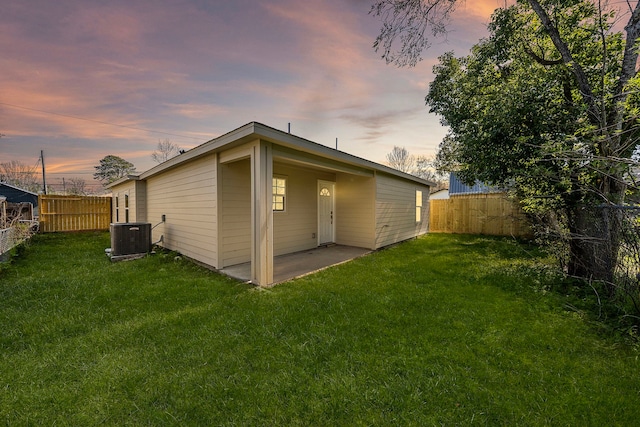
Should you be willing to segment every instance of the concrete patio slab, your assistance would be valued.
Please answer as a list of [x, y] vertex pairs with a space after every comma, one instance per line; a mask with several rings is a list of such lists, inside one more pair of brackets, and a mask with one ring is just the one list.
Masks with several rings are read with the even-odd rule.
[[[308, 250], [274, 257], [274, 284], [280, 283], [315, 272], [331, 266], [336, 265], [372, 252], [371, 250], [349, 246], [337, 245], [329, 245]], [[248, 282], [251, 278], [251, 263], [245, 263], [223, 268], [220, 272], [234, 278]]]

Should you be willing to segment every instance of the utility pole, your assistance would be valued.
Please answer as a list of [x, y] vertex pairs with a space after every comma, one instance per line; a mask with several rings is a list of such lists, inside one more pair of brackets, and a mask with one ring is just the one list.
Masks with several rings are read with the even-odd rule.
[[43, 192], [46, 196], [47, 193], [47, 190], [45, 174], [45, 168], [44, 153], [42, 149], [41, 151], [41, 158], [42, 168], [43, 188]]

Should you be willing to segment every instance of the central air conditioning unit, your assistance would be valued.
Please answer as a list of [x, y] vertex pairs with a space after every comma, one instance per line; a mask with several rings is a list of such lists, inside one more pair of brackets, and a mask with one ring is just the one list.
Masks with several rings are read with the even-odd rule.
[[112, 260], [125, 259], [142, 256], [151, 251], [151, 223], [113, 223], [110, 225], [111, 241], [111, 248], [110, 255]]

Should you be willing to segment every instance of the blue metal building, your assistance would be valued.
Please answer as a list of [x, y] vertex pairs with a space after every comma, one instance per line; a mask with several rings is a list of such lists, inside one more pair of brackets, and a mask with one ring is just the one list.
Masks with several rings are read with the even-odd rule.
[[449, 182], [449, 195], [481, 194], [485, 194], [501, 192], [499, 188], [491, 186], [486, 185], [479, 181], [477, 181], [471, 186], [465, 184], [458, 178], [454, 172], [451, 172]]
[[38, 215], [38, 194], [25, 190], [3, 182], [0, 182], [0, 195], [5, 196], [8, 203], [18, 203], [27, 202], [32, 204], [33, 206], [34, 215]]

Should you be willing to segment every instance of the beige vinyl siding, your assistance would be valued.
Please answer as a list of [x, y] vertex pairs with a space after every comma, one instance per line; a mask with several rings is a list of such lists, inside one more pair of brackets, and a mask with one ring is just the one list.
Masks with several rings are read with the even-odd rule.
[[147, 221], [154, 225], [161, 222], [162, 215], [166, 215], [166, 221], [153, 229], [153, 241], [158, 241], [163, 235], [163, 247], [177, 251], [189, 257], [215, 267], [217, 256], [216, 183], [216, 155], [213, 154], [193, 161], [179, 168], [171, 169], [147, 179]]
[[[415, 237], [428, 232], [428, 201], [429, 187], [383, 174], [378, 173], [376, 179], [376, 248], [382, 247]], [[422, 191], [423, 201], [422, 216], [423, 220], [416, 223], [416, 190]]]
[[274, 234], [274, 256], [310, 249], [317, 246], [317, 234], [318, 230], [317, 221], [317, 180], [335, 181], [335, 174], [327, 172], [275, 162], [273, 174], [277, 176], [286, 178], [287, 188], [285, 212], [273, 212]]
[[222, 264], [220, 268], [232, 265], [251, 261], [251, 163], [249, 159], [242, 160], [221, 165], [221, 207], [220, 211], [221, 219], [220, 229], [221, 237], [221, 254]]
[[[126, 220], [125, 195], [129, 195], [129, 222], [138, 222], [136, 210], [136, 200], [137, 202], [135, 181], [127, 181], [111, 189], [112, 193], [112, 223], [124, 223]], [[116, 209], [116, 196], [118, 199], [118, 206]]]
[[147, 222], [146, 207], [147, 200], [146, 193], [146, 181], [134, 181], [134, 185], [133, 200], [130, 199], [130, 210], [133, 209], [130, 214], [130, 218], [133, 218], [132, 221], [139, 222]]
[[342, 173], [338, 173], [336, 183], [336, 243], [346, 245], [373, 249], [375, 245], [375, 180], [371, 177], [366, 177]]

